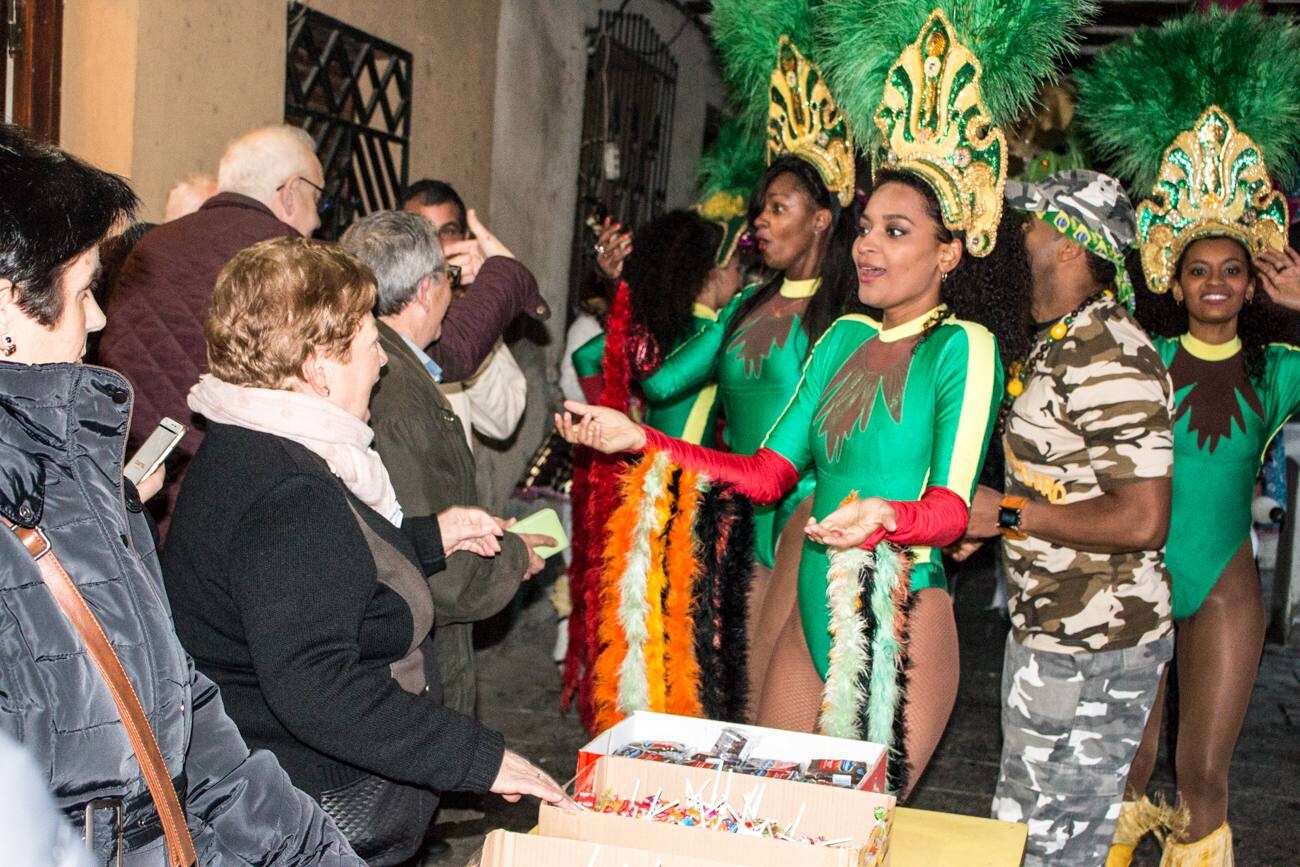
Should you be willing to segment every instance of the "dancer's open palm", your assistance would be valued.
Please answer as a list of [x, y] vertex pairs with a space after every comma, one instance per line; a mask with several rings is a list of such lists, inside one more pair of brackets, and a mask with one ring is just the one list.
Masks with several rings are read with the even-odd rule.
[[586, 404], [575, 401], [565, 401], [564, 407], [567, 412], [555, 414], [557, 429], [568, 442], [585, 445], [607, 454], [613, 454], [625, 451], [638, 451], [644, 448], [646, 438], [644, 430], [623, 413], [611, 408]]

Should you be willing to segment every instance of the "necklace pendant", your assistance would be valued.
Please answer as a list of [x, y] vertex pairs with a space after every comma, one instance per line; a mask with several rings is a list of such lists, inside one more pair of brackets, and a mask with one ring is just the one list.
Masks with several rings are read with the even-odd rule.
[[1067, 335], [1068, 326], [1063, 322], [1059, 322], [1052, 326], [1049, 332], [1049, 336], [1055, 341], [1060, 341]]

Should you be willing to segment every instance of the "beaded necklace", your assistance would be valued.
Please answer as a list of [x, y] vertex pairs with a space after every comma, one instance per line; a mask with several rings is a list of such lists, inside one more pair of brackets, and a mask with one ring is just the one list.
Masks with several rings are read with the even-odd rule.
[[1024, 392], [1024, 372], [1035, 368], [1053, 344], [1065, 338], [1071, 325], [1084, 309], [1104, 297], [1113, 295], [1112, 290], [1106, 289], [1092, 294], [1074, 309], [1051, 326], [1045, 338], [1023, 363], [1018, 361], [1011, 366], [1006, 386], [1006, 393], [1013, 400]]

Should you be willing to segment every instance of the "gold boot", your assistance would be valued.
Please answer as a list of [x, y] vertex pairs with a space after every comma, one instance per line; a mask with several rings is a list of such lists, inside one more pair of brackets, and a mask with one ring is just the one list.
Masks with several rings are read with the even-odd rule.
[[1234, 862], [1233, 855], [1232, 836], [1229, 824], [1225, 822], [1214, 831], [1199, 840], [1188, 843], [1180, 843], [1171, 838], [1165, 848], [1160, 867], [1233, 867]]
[[1142, 838], [1159, 824], [1162, 817], [1162, 811], [1145, 796], [1137, 801], [1127, 801], [1123, 802], [1112, 843], [1104, 867], [1129, 867], [1135, 849]]

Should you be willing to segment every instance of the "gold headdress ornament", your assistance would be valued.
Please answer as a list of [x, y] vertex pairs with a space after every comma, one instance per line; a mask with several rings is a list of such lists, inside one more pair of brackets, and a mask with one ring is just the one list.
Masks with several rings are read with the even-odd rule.
[[693, 207], [704, 218], [718, 225], [723, 230], [723, 236], [715, 255], [715, 263], [720, 266], [725, 266], [732, 257], [748, 223], [748, 211], [746, 199], [738, 193], [724, 191], [716, 191]]
[[887, 75], [883, 97], [874, 117], [883, 137], [875, 163], [877, 171], [884, 168], [913, 172], [928, 182], [939, 198], [944, 224], [951, 230], [964, 232], [966, 247], [974, 256], [984, 256], [993, 251], [1002, 210], [1007, 168], [1007, 146], [1003, 132], [994, 125], [980, 92], [982, 69], [979, 59], [959, 40], [944, 11], [935, 8], [921, 30], [918, 39], [904, 50]]
[[776, 67], [771, 76], [767, 150], [768, 163], [785, 154], [793, 154], [811, 163], [818, 171], [827, 187], [838, 199], [842, 207], [851, 204], [855, 193], [855, 172], [852, 140], [847, 125], [832, 96], [819, 67], [803, 55], [788, 37], [783, 35], [779, 41]]
[[1151, 199], [1141, 203], [1137, 210], [1137, 225], [1143, 267], [1150, 290], [1161, 294], [1170, 288], [1178, 260], [1191, 241], [1210, 236], [1227, 236], [1240, 242], [1252, 256], [1264, 250], [1282, 251], [1288, 237], [1288, 209], [1283, 195], [1272, 188], [1261, 150], [1218, 105], [1209, 107], [1192, 128], [1179, 134], [1165, 151]]

